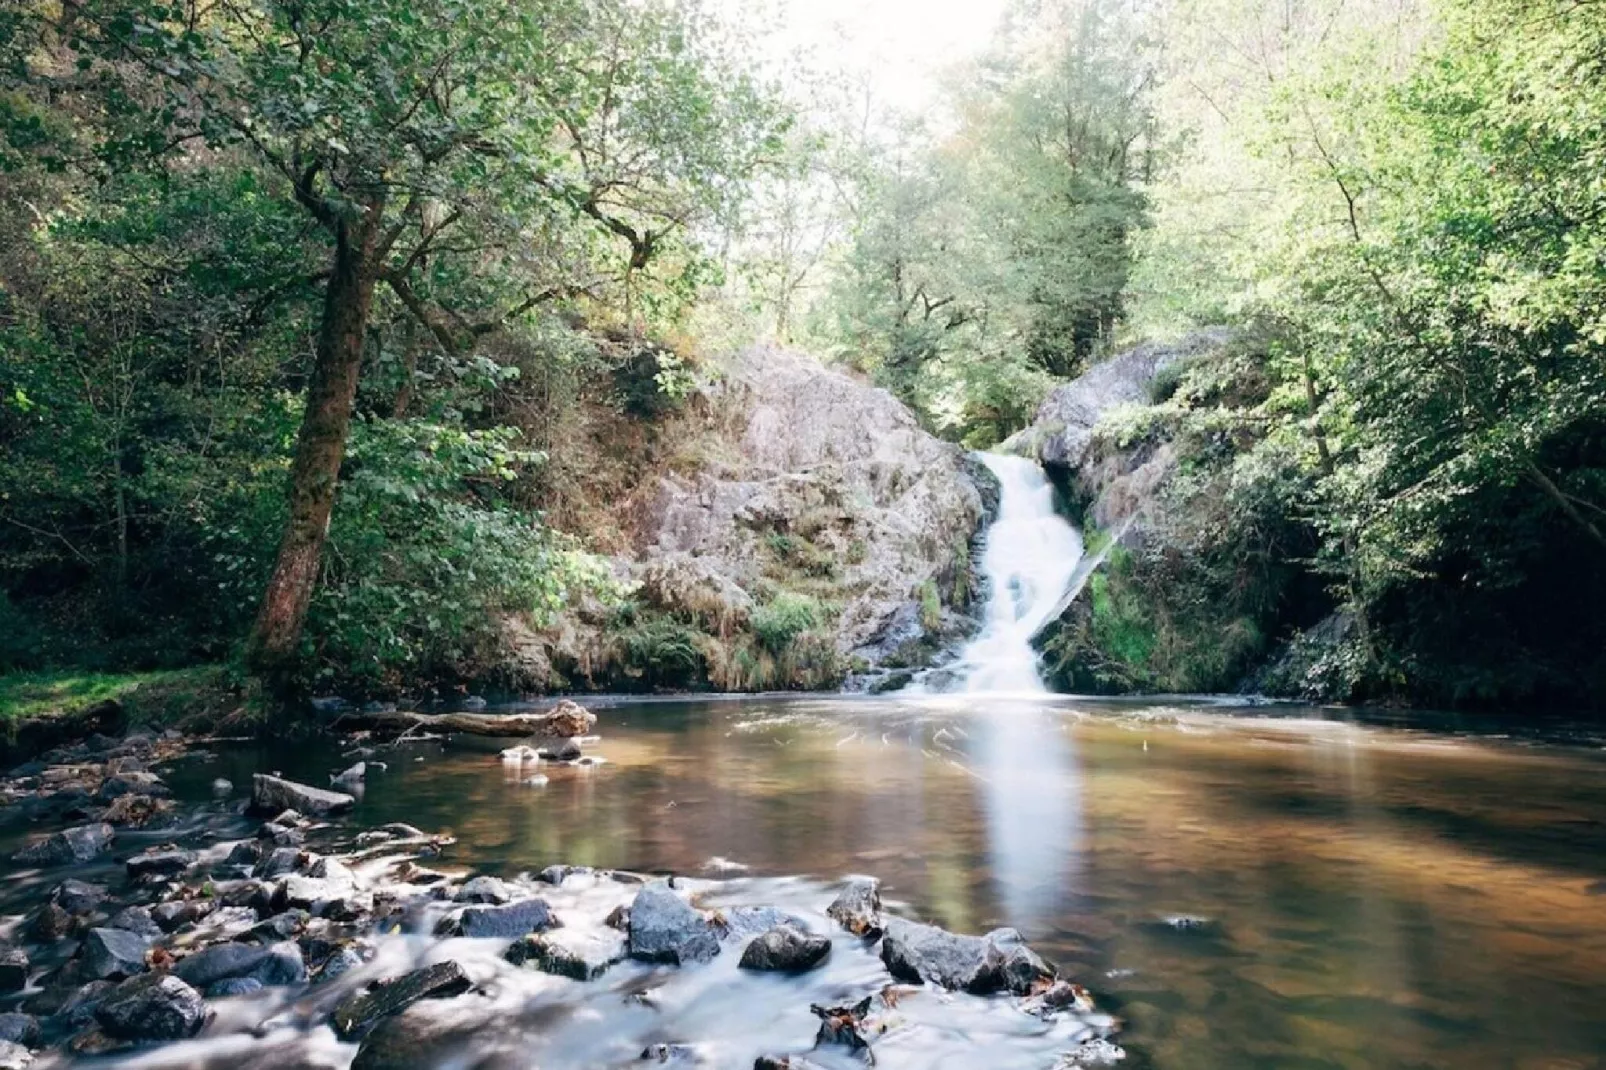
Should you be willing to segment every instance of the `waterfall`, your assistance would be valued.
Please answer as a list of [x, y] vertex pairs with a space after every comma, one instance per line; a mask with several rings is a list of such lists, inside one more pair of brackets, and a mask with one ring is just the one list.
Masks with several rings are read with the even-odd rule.
[[1048, 690], [1040, 675], [1039, 657], [1029, 641], [1054, 615], [1082, 557], [1083, 543], [1077, 530], [1053, 510], [1053, 487], [1035, 461], [983, 452], [981, 459], [1000, 481], [1001, 493], [998, 516], [987, 532], [979, 568], [991, 585], [982, 629], [948, 668], [956, 680], [956, 689], [968, 693], [1043, 693]]

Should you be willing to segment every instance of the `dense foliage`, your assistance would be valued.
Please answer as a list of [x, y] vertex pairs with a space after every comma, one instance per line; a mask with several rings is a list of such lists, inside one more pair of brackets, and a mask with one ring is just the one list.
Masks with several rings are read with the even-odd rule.
[[63, 655], [120, 666], [228, 657], [257, 613], [259, 640], [275, 612], [298, 678], [335, 673], [378, 687], [493, 665], [499, 614], [548, 615], [567, 595], [598, 583], [598, 568], [542, 522], [572, 412], [587, 405], [640, 411], [642, 391], [674, 401], [679, 357], [640, 336], [672, 328], [713, 268], [698, 233], [730, 210], [781, 119], [709, 18], [691, 5], [355, 0], [214, 5], [114, 0], [60, 6], [45, 0], [8, 7], [0, 20], [0, 228], [0, 550], [8, 663], [25, 666]]
[[[1606, 679], [1606, 634], [1594, 609], [1606, 591], [1606, 256], [1606, 186], [1606, 13], [1597, 4], [1448, 1], [1425, 11], [1406, 4], [1372, 5], [1358, 21], [1310, 4], [1268, 41], [1257, 13], [1229, 15], [1201, 3], [1182, 10], [1265, 61], [1263, 85], [1220, 84], [1211, 122], [1222, 161], [1185, 160], [1162, 187], [1159, 229], [1143, 273], [1149, 282], [1196, 272], [1162, 301], [1169, 314], [1227, 317], [1255, 329], [1257, 357], [1230, 354], [1179, 373], [1180, 390], [1164, 404], [1117, 418], [1107, 435], [1172, 443], [1181, 460], [1154, 545], [1114, 567], [1064, 655], [1091, 649], [1109, 654], [1112, 687], [1233, 687], [1271, 639], [1313, 628], [1260, 682], [1277, 690], [1345, 698], [1400, 696], [1441, 703], [1503, 703], [1547, 697], [1594, 704]], [[1227, 398], [1213, 382], [1226, 373], [1244, 388]], [[1145, 642], [1097, 641], [1100, 626]], [[1398, 68], [1379, 77], [1376, 56], [1392, 56]], [[1204, 206], [1212, 192], [1228, 203], [1213, 213]]]

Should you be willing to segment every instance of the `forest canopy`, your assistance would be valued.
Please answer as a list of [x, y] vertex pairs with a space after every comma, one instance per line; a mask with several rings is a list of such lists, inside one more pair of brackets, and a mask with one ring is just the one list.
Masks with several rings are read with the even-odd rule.
[[863, 72], [773, 61], [710, 8], [665, 0], [23, 0], [0, 13], [0, 670], [76, 659], [119, 668], [233, 659], [290, 682], [377, 690], [495, 671], [502, 613], [547, 620], [587, 591], [606, 597], [613, 522], [602, 506], [643, 462], [594, 443], [642, 441], [712, 379], [719, 351], [765, 339], [800, 345], [890, 389], [937, 435], [985, 449], [1025, 428], [1050, 389], [1130, 343], [1225, 324], [1237, 340], [1224, 355], [1176, 369], [1150, 405], [1120, 415], [1122, 442], [1164, 442], [1180, 456], [1163, 541], [1112, 567], [1104, 611], [1147, 636], [1104, 679], [1113, 688], [1229, 688], [1274, 647], [1335, 619], [1343, 639], [1279, 686], [1329, 697], [1496, 703], [1600, 694], [1606, 636], [1594, 612], [1606, 582], [1606, 4], [1575, 0], [1015, 0], [984, 47], [952, 64], [933, 103], [912, 115], [881, 102]]

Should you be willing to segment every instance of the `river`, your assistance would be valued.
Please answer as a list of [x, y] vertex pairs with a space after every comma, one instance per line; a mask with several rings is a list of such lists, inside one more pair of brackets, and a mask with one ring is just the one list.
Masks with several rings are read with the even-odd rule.
[[[504, 775], [489, 744], [404, 743], [348, 820], [366, 826], [399, 819], [459, 837], [446, 862], [508, 875], [561, 861], [650, 871], [763, 877], [877, 875], [904, 910], [959, 931], [1014, 925], [1121, 1019], [1129, 1066], [1185, 1070], [1304, 1067], [1553, 1070], [1601, 1067], [1606, 1038], [1606, 755], [1594, 739], [1555, 742], [1373, 724], [1296, 707], [1240, 707], [1200, 702], [983, 699], [965, 696], [919, 698], [796, 697], [598, 702], [601, 767], [549, 767], [543, 788]], [[184, 761], [168, 776], [180, 795], [201, 802], [218, 775], [241, 782], [264, 767], [319, 783], [342, 762], [334, 747], [246, 746]], [[240, 821], [215, 802], [216, 821]]]

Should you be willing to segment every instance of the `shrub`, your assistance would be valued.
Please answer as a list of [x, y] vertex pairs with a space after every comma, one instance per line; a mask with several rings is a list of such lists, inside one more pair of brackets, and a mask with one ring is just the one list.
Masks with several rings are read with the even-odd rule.
[[752, 630], [760, 645], [771, 652], [779, 654], [804, 633], [820, 626], [824, 618], [823, 608], [817, 600], [806, 595], [782, 592], [752, 613]]

